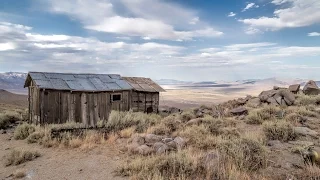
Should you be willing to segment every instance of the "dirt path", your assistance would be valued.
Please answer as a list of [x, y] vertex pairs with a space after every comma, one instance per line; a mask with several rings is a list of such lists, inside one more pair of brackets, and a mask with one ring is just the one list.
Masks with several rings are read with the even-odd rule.
[[[123, 179], [119, 177], [115, 177], [113, 172], [120, 162], [119, 157], [119, 153], [112, 147], [107, 147], [107, 145], [102, 145], [89, 151], [86, 151], [78, 149], [52, 148], [44, 148], [37, 144], [27, 144], [26, 141], [8, 140], [13, 134], [0, 134], [0, 140], [1, 144], [0, 149], [0, 155], [1, 159], [0, 164], [0, 179], [11, 179], [9, 178], [5, 178], [18, 171], [24, 171], [27, 175], [24, 179], [41, 180], [45, 179], [56, 180], [98, 180], [102, 179], [104, 180]], [[14, 149], [21, 150], [37, 151], [41, 153], [41, 156], [33, 161], [16, 166], [4, 167], [4, 156]]]

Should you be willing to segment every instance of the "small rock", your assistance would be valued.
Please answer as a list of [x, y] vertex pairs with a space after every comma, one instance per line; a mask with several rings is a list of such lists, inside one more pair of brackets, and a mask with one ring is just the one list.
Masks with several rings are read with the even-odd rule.
[[267, 91], [263, 91], [259, 94], [259, 98], [261, 101], [262, 102], [267, 102], [267, 101], [269, 98], [274, 96], [278, 91], [276, 90], [271, 90]]
[[200, 118], [196, 118], [198, 119], [192, 119], [187, 122], [186, 125], [198, 125], [202, 123], [202, 119]]
[[177, 143], [175, 141], [171, 141], [167, 143], [166, 143], [169, 148], [172, 149], [177, 149]]
[[153, 151], [154, 153], [153, 149], [146, 145], [142, 145], [138, 147], [137, 150], [139, 154], [144, 155], [148, 155], [152, 153]]
[[175, 144], [176, 142], [177, 147], [179, 150], [185, 147], [186, 143], [186, 141], [181, 137], [176, 137], [174, 140]]
[[82, 170], [84, 169], [79, 169], [80, 172], [84, 171]]
[[294, 127], [294, 131], [298, 134], [305, 136], [310, 135], [308, 136], [317, 137], [318, 133], [317, 132], [306, 127]]
[[245, 115], [240, 115], [238, 118], [238, 120], [245, 120], [246, 115], [245, 117]]
[[161, 141], [163, 137], [161, 136], [160, 136], [153, 134], [147, 134], [145, 137], [145, 142], [149, 144], [153, 144], [157, 142], [160, 142]]
[[160, 146], [156, 152], [156, 154], [163, 154], [167, 152], [168, 150], [169, 152], [169, 148], [166, 144], [162, 144], [164, 145]]
[[270, 146], [275, 146], [281, 144], [283, 144], [278, 140], [271, 140], [267, 142], [267, 145]]
[[253, 98], [249, 100], [248, 99], [247, 105], [251, 106], [252, 107], [258, 107], [261, 103], [259, 98]]
[[277, 86], [275, 86], [274, 85], [273, 90], [279, 90], [281, 88]]
[[132, 143], [135, 144], [143, 145], [145, 143], [145, 139], [139, 135], [133, 135], [132, 139]]
[[164, 143], [160, 142], [156, 142], [153, 146], [154, 151], [157, 152], [157, 151], [160, 147], [164, 145]]
[[248, 110], [244, 107], [243, 106], [235, 108], [231, 110], [230, 109], [230, 113], [234, 115], [241, 115], [248, 114]]

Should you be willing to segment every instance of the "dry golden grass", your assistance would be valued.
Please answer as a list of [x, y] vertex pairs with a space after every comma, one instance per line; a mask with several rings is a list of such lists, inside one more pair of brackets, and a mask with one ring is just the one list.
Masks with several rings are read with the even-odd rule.
[[38, 157], [40, 157], [40, 153], [39, 152], [27, 151], [22, 151], [14, 150], [10, 152], [10, 154], [5, 157], [5, 166], [18, 165], [24, 163], [28, 161], [31, 161]]
[[136, 129], [136, 127], [132, 126], [134, 127], [131, 127], [124, 129], [119, 132], [121, 138], [130, 138], [134, 133]]
[[273, 120], [277, 118], [277, 116], [281, 113], [281, 109], [279, 107], [271, 106], [267, 106], [260, 109], [250, 111], [248, 116], [246, 118], [246, 123], [251, 124], [261, 124], [265, 121], [269, 120]]

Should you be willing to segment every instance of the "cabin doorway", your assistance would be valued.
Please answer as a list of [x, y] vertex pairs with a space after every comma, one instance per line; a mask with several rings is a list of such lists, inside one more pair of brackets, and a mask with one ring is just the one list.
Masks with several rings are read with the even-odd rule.
[[152, 107], [148, 107], [146, 111], [147, 111], [147, 114], [153, 113], [153, 108]]

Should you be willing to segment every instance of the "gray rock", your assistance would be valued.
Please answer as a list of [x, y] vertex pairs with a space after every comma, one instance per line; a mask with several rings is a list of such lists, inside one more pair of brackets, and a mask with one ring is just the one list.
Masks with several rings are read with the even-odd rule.
[[241, 115], [248, 114], [248, 110], [244, 107], [243, 106], [235, 108], [231, 110], [230, 109], [230, 113], [234, 115]]
[[254, 107], [257, 107], [261, 105], [260, 99], [258, 98], [253, 98], [249, 100], [248, 99], [247, 105]]
[[178, 136], [178, 137], [175, 138], [174, 141], [176, 143], [177, 147], [177, 149], [181, 150], [182, 149], [186, 146], [186, 142], [183, 138]]
[[272, 97], [279, 91], [275, 90], [270, 90], [268, 91], [263, 91], [259, 94], [259, 98], [261, 102], [269, 102], [267, 100], [271, 97]]
[[272, 97], [269, 97], [267, 100], [268, 104], [273, 105], [279, 105], [276, 100]]
[[171, 149], [177, 149], [177, 143], [175, 141], [171, 141], [165, 144]]
[[276, 94], [275, 94], [273, 98], [274, 98], [279, 105], [282, 105], [282, 100], [283, 102], [282, 96], [278, 93]]
[[136, 144], [143, 145], [145, 143], [145, 139], [139, 135], [133, 135], [131, 142], [132, 140], [132, 144]]
[[164, 145], [160, 146], [156, 152], [156, 154], [163, 154], [167, 152], [168, 150], [169, 152], [169, 148], [166, 144], [162, 144]]
[[308, 136], [308, 135], [313, 137], [317, 137], [318, 133], [317, 132], [306, 127], [294, 127], [295, 134], [296, 133], [304, 136]]
[[275, 86], [274, 85], [273, 90], [279, 90], [281, 88], [277, 86]]
[[295, 94], [297, 94], [299, 92], [300, 88], [300, 84], [293, 84], [295, 85], [290, 85], [288, 89], [289, 91]]
[[156, 142], [153, 146], [154, 151], [157, 152], [157, 151], [161, 146], [166, 145], [164, 143], [160, 142]]
[[153, 144], [157, 142], [161, 142], [162, 138], [164, 137], [153, 134], [148, 134], [146, 135], [145, 136], [145, 142], [149, 144]]
[[316, 95], [320, 94], [320, 92], [319, 88], [315, 82], [311, 80], [308, 82], [307, 82], [303, 89], [303, 92], [307, 95]]
[[289, 104], [289, 106], [294, 104], [295, 100], [295, 97], [293, 93], [292, 93], [288, 90], [280, 90], [279, 93], [279, 95], [281, 95], [285, 101], [288, 106]]
[[167, 143], [173, 141], [175, 139], [171, 138], [166, 138], [162, 139], [163, 144], [164, 143]]
[[137, 148], [137, 152], [142, 155], [148, 155], [154, 152], [154, 150], [148, 146], [146, 145], [142, 145]]

